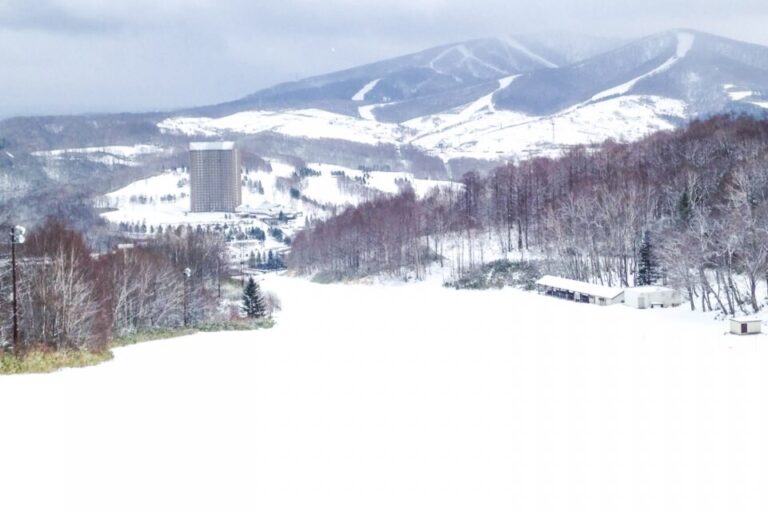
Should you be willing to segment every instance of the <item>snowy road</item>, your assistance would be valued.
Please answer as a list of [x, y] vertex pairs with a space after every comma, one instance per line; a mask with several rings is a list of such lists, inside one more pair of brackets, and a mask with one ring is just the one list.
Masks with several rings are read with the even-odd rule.
[[203, 334], [116, 350], [116, 360], [97, 367], [41, 376], [0, 377], [0, 508], [4, 511], [49, 510], [390, 511], [560, 511], [767, 510], [768, 502], [768, 337], [737, 338], [723, 335], [724, 325], [684, 310], [648, 311], [574, 304], [518, 291], [456, 292], [431, 283], [402, 286], [313, 285], [303, 281], [272, 277], [265, 286], [281, 295], [284, 310], [274, 330], [252, 333]]

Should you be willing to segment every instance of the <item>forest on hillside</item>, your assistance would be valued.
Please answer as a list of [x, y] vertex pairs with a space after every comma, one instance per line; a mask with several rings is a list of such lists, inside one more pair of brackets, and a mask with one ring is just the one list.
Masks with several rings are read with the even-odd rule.
[[758, 283], [768, 279], [768, 121], [747, 117], [717, 116], [671, 132], [660, 132], [633, 143], [606, 142], [596, 147], [573, 147], [558, 159], [537, 158], [497, 168], [486, 177], [472, 171], [462, 176], [462, 189], [439, 189], [421, 200], [411, 191], [352, 207], [330, 219], [315, 223], [294, 238], [289, 266], [301, 273], [329, 273], [338, 279], [379, 273], [423, 275], [431, 262], [449, 263], [460, 275], [488, 261], [488, 254], [524, 254], [538, 259], [548, 270], [573, 278], [614, 286], [628, 286], [662, 281], [685, 291], [692, 308], [729, 312], [759, 310]]

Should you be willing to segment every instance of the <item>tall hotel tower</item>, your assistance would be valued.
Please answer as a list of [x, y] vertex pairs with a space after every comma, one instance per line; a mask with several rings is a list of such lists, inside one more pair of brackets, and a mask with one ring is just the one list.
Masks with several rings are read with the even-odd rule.
[[191, 212], [233, 212], [241, 203], [241, 177], [239, 153], [235, 146], [234, 142], [199, 142], [190, 144], [190, 170]]

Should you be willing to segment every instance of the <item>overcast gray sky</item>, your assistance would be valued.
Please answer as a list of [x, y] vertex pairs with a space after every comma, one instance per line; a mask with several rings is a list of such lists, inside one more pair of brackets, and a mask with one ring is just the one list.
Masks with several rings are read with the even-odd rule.
[[624, 38], [646, 35], [671, 28], [693, 28], [768, 46], [768, 1], [764, 0], [612, 0], [459, 0], [0, 0], [0, 117], [16, 114], [67, 113], [99, 111], [138, 111], [210, 104], [238, 98], [273, 84], [328, 72], [468, 38], [541, 31], [565, 31]]

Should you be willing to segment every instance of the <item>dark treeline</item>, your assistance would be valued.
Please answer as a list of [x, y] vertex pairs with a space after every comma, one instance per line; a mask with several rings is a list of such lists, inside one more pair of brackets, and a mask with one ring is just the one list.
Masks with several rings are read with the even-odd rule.
[[697, 305], [706, 310], [717, 308], [729, 313], [759, 309], [757, 287], [768, 271], [768, 121], [744, 117], [718, 116], [672, 132], [660, 132], [634, 143], [625, 144], [609, 141], [597, 147], [575, 147], [558, 159], [538, 158], [498, 168], [487, 176], [469, 172], [462, 177], [463, 188], [438, 190], [419, 201], [411, 191], [346, 210], [341, 215], [313, 225], [294, 239], [290, 265], [300, 272], [330, 271], [343, 277], [379, 272], [422, 272], [433, 257], [450, 263], [460, 273], [484, 262], [489, 255], [516, 251], [537, 255], [548, 268], [569, 277], [620, 287], [662, 280], [685, 291], [693, 308]]
[[[120, 249], [104, 254], [94, 255], [81, 234], [56, 221], [49, 221], [32, 232], [24, 244], [17, 246], [18, 263], [17, 268], [18, 282], [20, 350], [39, 348], [54, 350], [101, 350], [107, 347], [112, 337], [147, 329], [166, 329], [208, 321], [216, 312], [226, 265], [226, 247], [224, 239], [218, 234], [188, 229], [169, 230], [139, 246]], [[11, 283], [10, 260], [3, 258], [0, 273], [0, 345], [9, 346], [12, 342]], [[188, 277], [183, 271], [190, 268]]]

